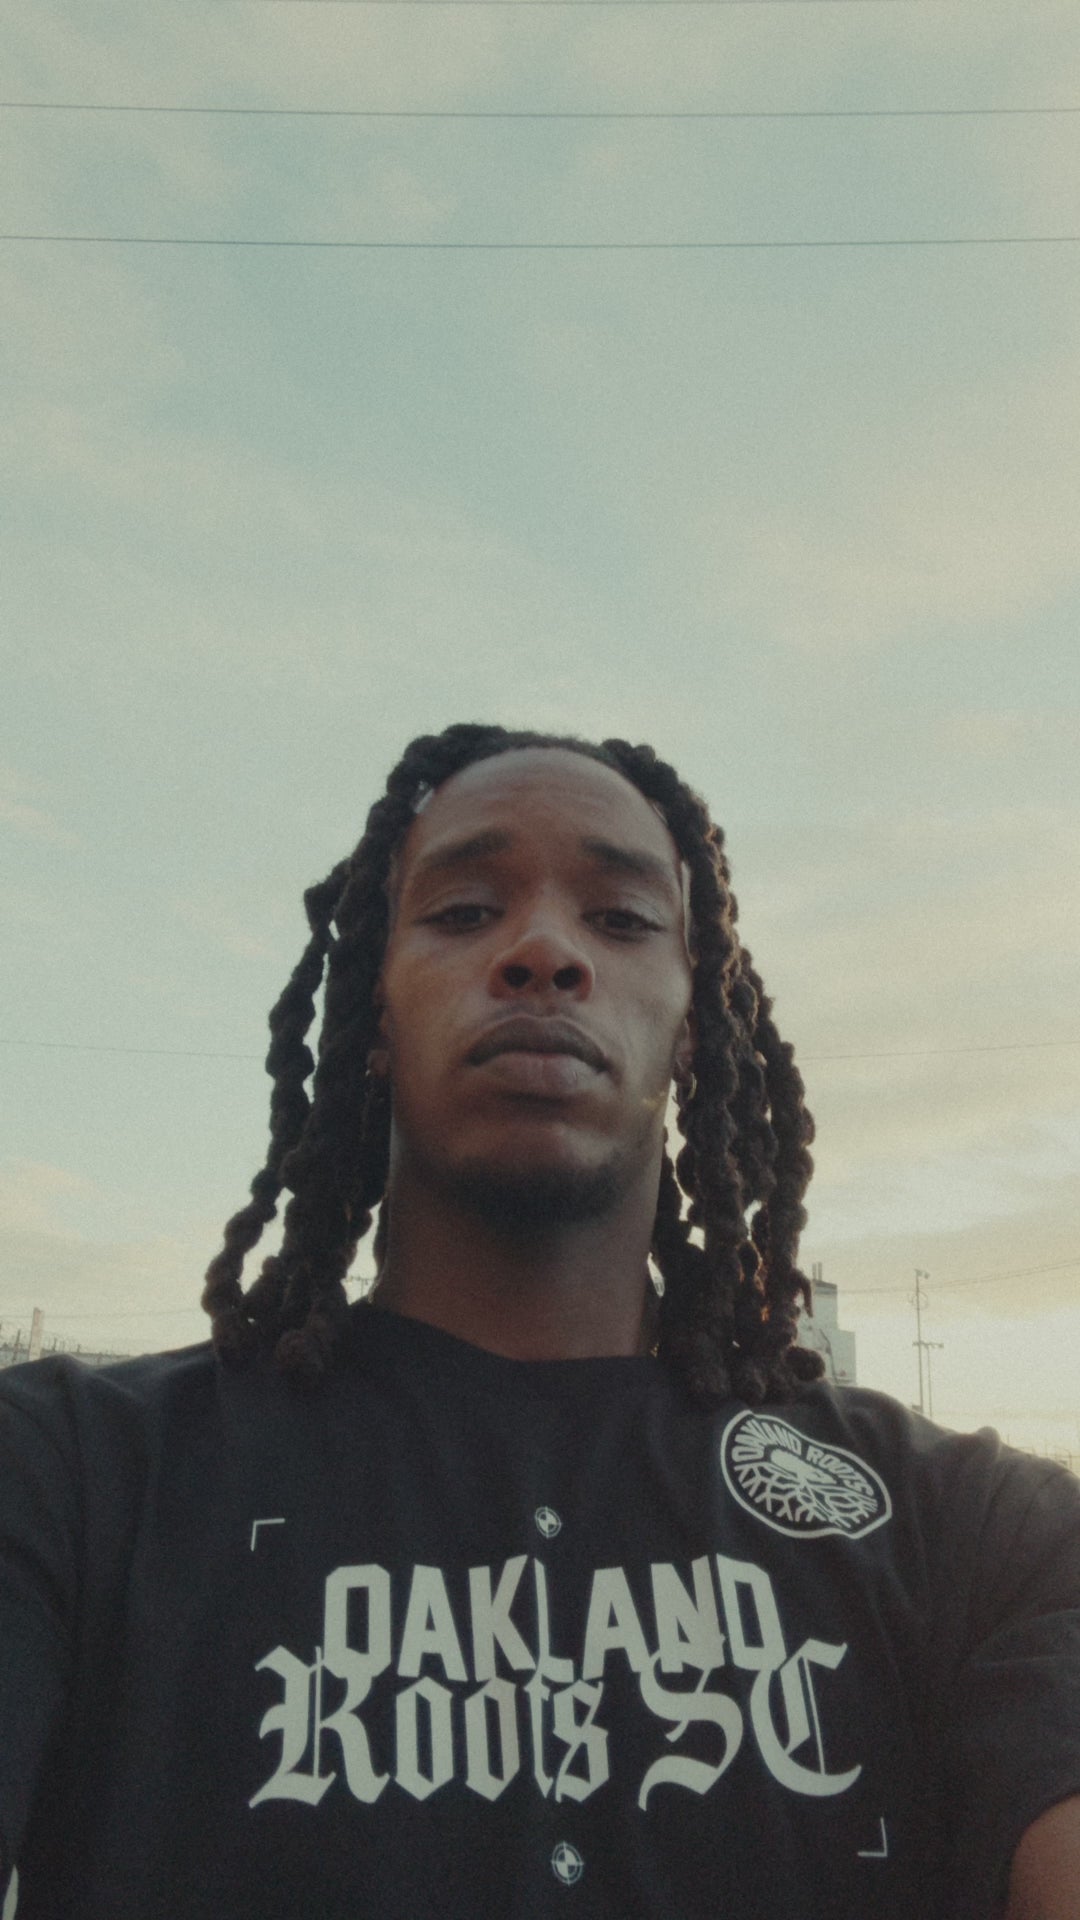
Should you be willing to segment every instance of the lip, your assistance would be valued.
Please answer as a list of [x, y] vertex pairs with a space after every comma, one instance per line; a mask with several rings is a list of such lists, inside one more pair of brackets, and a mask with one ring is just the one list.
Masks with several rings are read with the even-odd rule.
[[507, 1053], [531, 1053], [545, 1055], [571, 1055], [599, 1072], [609, 1069], [608, 1059], [594, 1041], [573, 1023], [559, 1017], [516, 1015], [502, 1018], [483, 1035], [466, 1056], [471, 1065], [481, 1065], [499, 1055]]

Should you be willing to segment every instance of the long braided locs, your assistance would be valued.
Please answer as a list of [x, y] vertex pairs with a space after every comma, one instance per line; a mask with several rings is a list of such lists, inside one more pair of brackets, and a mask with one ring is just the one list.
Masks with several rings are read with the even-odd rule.
[[[202, 1299], [218, 1354], [231, 1361], [271, 1347], [281, 1371], [304, 1384], [317, 1383], [341, 1345], [349, 1313], [343, 1282], [387, 1186], [391, 1100], [386, 1081], [367, 1072], [368, 1054], [379, 1038], [376, 987], [388, 937], [393, 859], [423, 799], [461, 768], [521, 747], [575, 750], [620, 773], [662, 812], [690, 877], [695, 1043], [692, 1081], [677, 1110], [683, 1144], [672, 1160], [665, 1140], [652, 1251], [665, 1283], [659, 1310], [659, 1351], [699, 1401], [786, 1399], [824, 1370], [820, 1355], [794, 1344], [799, 1303], [810, 1304], [810, 1283], [797, 1264], [814, 1130], [791, 1046], [778, 1036], [768, 995], [737, 932], [737, 909], [722, 835], [701, 800], [650, 747], [467, 724], [413, 740], [392, 772], [353, 853], [304, 894], [310, 941], [270, 1017], [270, 1146], [246, 1205], [227, 1222], [222, 1249], [208, 1267]], [[282, 1190], [289, 1192], [280, 1251], [268, 1257], [246, 1293], [240, 1283], [245, 1259], [277, 1212]], [[325, 995], [317, 1062], [306, 1042], [325, 972]]]

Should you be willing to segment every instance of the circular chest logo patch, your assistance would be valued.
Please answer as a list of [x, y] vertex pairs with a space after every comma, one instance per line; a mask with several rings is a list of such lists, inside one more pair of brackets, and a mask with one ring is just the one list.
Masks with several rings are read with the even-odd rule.
[[727, 1487], [741, 1506], [778, 1532], [800, 1538], [834, 1535], [857, 1539], [889, 1520], [892, 1510], [888, 1489], [874, 1469], [846, 1449], [810, 1439], [786, 1421], [772, 1414], [744, 1412], [729, 1422], [721, 1442], [721, 1463]]

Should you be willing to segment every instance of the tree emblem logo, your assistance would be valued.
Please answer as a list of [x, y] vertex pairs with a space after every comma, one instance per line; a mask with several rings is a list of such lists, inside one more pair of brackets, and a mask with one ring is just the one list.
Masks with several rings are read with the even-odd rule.
[[721, 1442], [721, 1464], [727, 1486], [738, 1504], [776, 1531], [792, 1537], [861, 1537], [887, 1522], [893, 1506], [884, 1482], [874, 1469], [845, 1448], [810, 1439], [786, 1421], [771, 1414], [744, 1412], [729, 1422]]

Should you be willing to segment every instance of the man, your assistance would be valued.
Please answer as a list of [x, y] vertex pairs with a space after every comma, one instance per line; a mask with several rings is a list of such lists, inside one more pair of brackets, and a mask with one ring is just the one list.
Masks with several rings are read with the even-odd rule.
[[[274, 1920], [571, 1915], [580, 1920], [1076, 1920], [1080, 1913], [1080, 1489], [1064, 1471], [1011, 1454], [991, 1435], [949, 1436], [873, 1392], [828, 1390], [793, 1334], [806, 1283], [796, 1264], [812, 1128], [791, 1054], [739, 935], [723, 845], [702, 804], [650, 750], [459, 726], [409, 747], [354, 854], [306, 896], [311, 942], [272, 1016], [270, 1153], [206, 1278], [214, 1345], [86, 1373], [64, 1361], [12, 1370], [5, 1378], [0, 1550], [0, 1835], [21, 1870], [20, 1920], [183, 1920], [208, 1914]], [[350, 1309], [341, 1284], [379, 1205], [377, 1286]], [[283, 1245], [244, 1294], [240, 1268], [287, 1189]], [[326, 995], [317, 1069], [305, 1043], [325, 965]], [[684, 1144], [672, 1164], [664, 1124], [673, 1083]]]

